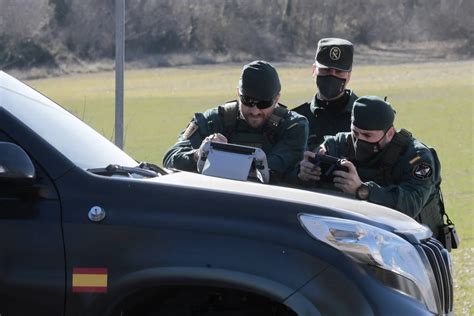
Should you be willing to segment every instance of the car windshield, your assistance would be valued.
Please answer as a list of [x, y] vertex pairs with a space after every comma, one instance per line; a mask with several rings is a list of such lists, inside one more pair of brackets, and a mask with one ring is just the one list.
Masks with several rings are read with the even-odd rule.
[[35, 90], [10, 76], [0, 71], [0, 105], [26, 125], [70, 160], [79, 167], [85, 169], [103, 167], [114, 164], [131, 167], [139, 165], [136, 161], [108, 140], [82, 121], [58, 105]]

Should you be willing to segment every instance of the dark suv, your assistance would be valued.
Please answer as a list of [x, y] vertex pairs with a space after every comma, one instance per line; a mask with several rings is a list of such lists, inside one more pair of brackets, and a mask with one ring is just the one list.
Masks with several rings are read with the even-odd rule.
[[172, 172], [151, 164], [137, 162], [73, 115], [36, 91], [5, 73], [0, 74], [0, 315], [285, 315], [444, 315], [452, 313], [453, 299], [452, 273], [449, 254], [431, 235], [431, 231], [399, 212], [366, 202], [282, 187], [224, 179], [185, 172]]

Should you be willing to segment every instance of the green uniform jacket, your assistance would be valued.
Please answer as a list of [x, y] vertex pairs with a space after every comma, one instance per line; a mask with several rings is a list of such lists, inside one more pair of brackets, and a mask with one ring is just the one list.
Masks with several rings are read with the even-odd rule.
[[325, 102], [321, 101], [316, 102], [316, 95], [311, 102], [307, 102], [299, 106], [292, 110], [304, 116], [308, 119], [309, 123], [308, 150], [313, 150], [323, 142], [325, 135], [335, 135], [340, 132], [349, 132], [351, 123], [351, 114], [354, 101], [358, 98], [357, 95], [350, 90], [346, 90], [346, 94], [348, 95], [347, 102], [344, 107], [334, 110], [321, 106], [317, 103]]
[[430, 149], [420, 142], [413, 138], [408, 144], [405, 151], [401, 153], [399, 158], [392, 168], [390, 174], [390, 180], [384, 179], [381, 175], [380, 166], [383, 160], [383, 155], [389, 145], [379, 154], [376, 159], [366, 166], [359, 165], [354, 162], [354, 151], [351, 137], [351, 133], [339, 133], [335, 136], [327, 137], [324, 143], [328, 155], [343, 157], [351, 161], [355, 164], [360, 178], [364, 182], [369, 186], [370, 190], [368, 201], [395, 209], [430, 226], [431, 221], [439, 223], [440, 213], [429, 215], [437, 217], [432, 219], [424, 218], [427, 214], [420, 214], [426, 205], [433, 200], [437, 193], [436, 184], [440, 181], [439, 177], [439, 173], [434, 170], [434, 159]]
[[[306, 118], [298, 114], [291, 111], [284, 111], [285, 115], [278, 126], [269, 132], [270, 128], [266, 127], [259, 129], [255, 129], [248, 125], [246, 121], [241, 118], [239, 111], [236, 112], [235, 123], [231, 131], [225, 126], [222, 111], [223, 106], [219, 106], [208, 110], [203, 114], [197, 112], [189, 124], [187, 130], [182, 132], [178, 137], [178, 142], [164, 155], [163, 165], [168, 168], [174, 168], [182, 170], [196, 172], [196, 162], [193, 157], [194, 151], [199, 148], [204, 138], [214, 133], [220, 133], [227, 137], [229, 143], [261, 147], [266, 154], [269, 168], [271, 171], [271, 179], [275, 180], [280, 178], [302, 159], [303, 153], [305, 149], [308, 135], [308, 122]], [[193, 132], [188, 132], [191, 126], [195, 126], [196, 130]]]

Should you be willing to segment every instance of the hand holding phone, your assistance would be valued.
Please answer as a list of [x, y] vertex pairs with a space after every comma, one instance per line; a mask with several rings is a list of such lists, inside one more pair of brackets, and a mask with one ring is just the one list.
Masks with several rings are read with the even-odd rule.
[[321, 180], [323, 181], [332, 182], [334, 177], [333, 172], [337, 170], [341, 170], [349, 173], [349, 169], [345, 166], [341, 165], [342, 159], [333, 156], [322, 154], [316, 154], [314, 158], [310, 157], [309, 161], [313, 163], [316, 167], [320, 167], [321, 171]]

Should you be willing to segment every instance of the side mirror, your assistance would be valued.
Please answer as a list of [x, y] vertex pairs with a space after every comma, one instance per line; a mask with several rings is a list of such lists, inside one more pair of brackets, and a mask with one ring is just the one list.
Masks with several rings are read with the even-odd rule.
[[35, 169], [33, 163], [25, 151], [20, 147], [15, 144], [8, 142], [0, 142], [0, 184], [25, 185], [33, 185], [35, 178]]

